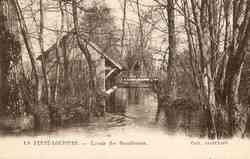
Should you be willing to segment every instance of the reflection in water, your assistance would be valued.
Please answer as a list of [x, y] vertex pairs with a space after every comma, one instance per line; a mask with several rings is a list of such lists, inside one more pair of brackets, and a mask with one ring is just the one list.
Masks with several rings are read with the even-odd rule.
[[[148, 131], [148, 132], [155, 131], [160, 131], [165, 130], [162, 124], [155, 124], [155, 118], [157, 110], [157, 100], [156, 96], [153, 92], [148, 89], [142, 88], [144, 89], [137, 89], [139, 96], [139, 100], [135, 102], [134, 99], [133, 91], [130, 92], [131, 93], [129, 96], [129, 91], [128, 89], [120, 90], [125, 97], [120, 97], [127, 101], [125, 102], [118, 103], [116, 110], [121, 110], [115, 114], [108, 113], [103, 117], [95, 119], [89, 124], [81, 127], [77, 126], [68, 130], [68, 132], [82, 132], [86, 133], [91, 136], [112, 136], [118, 134], [124, 134], [132, 132], [143, 131], [143, 132]], [[64, 129], [62, 132], [58, 132], [63, 134], [67, 133]], [[123, 93], [127, 93], [126, 95]], [[123, 105], [119, 104], [123, 103]]]
[[155, 93], [150, 92], [146, 89], [135, 89], [133, 90], [127, 90], [132, 94], [134, 94], [134, 97], [133, 95], [129, 95], [128, 102], [125, 113], [126, 116], [134, 118], [134, 121], [136, 124], [145, 126], [154, 122], [157, 110], [157, 100], [154, 94]]

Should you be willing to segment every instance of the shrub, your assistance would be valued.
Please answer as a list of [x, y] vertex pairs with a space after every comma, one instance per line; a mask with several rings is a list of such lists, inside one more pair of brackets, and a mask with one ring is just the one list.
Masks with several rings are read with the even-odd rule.
[[78, 103], [69, 103], [67, 104], [56, 104], [52, 106], [51, 105], [52, 111], [52, 122], [53, 126], [65, 126], [70, 125], [75, 123], [79, 123], [87, 121], [88, 117], [88, 112], [86, 108], [82, 104]]
[[34, 116], [30, 115], [22, 115], [22, 116], [15, 118], [9, 116], [1, 117], [0, 120], [0, 130], [7, 132], [20, 133], [20, 132], [32, 130], [34, 127]]
[[33, 108], [35, 110], [33, 110], [35, 125], [35, 129], [38, 131], [46, 131], [50, 130], [51, 122], [50, 117], [50, 113], [49, 106], [47, 105], [41, 104], [37, 104], [39, 105], [34, 105]]

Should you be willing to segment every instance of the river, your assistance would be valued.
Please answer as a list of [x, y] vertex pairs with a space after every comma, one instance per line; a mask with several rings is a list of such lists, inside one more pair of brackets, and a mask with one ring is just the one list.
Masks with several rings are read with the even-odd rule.
[[157, 100], [155, 94], [146, 89], [142, 89], [142, 94], [139, 98], [139, 102], [131, 102], [129, 98], [125, 108], [125, 112], [122, 114], [116, 114], [106, 113], [105, 117], [97, 118], [93, 119], [88, 125], [72, 127], [68, 129], [64, 129], [57, 131], [58, 134], [77, 133], [85, 133], [91, 136], [111, 136], [118, 133], [127, 133], [140, 131], [144, 132], [145, 131], [165, 131], [163, 124], [160, 122], [156, 124], [155, 120], [157, 109]]

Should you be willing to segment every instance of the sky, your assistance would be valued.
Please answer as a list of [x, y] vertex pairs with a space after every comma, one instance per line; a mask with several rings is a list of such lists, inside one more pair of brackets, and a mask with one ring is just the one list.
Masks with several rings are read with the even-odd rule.
[[[107, 5], [111, 8], [112, 8], [112, 12], [115, 13], [112, 15], [114, 15], [116, 19], [116, 23], [117, 25], [121, 25], [122, 21], [121, 23], [123, 16], [123, 0], [106, 0]], [[131, 10], [127, 9], [127, 19], [129, 19], [137, 21], [137, 15], [132, 12]], [[148, 4], [149, 2], [151, 0], [148, 0]]]

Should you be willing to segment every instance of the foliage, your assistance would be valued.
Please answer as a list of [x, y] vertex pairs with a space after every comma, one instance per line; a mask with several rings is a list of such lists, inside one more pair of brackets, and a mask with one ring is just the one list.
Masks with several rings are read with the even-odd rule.
[[87, 7], [86, 6], [86, 10], [85, 14], [81, 16], [80, 27], [80, 31], [86, 34], [90, 40], [96, 43], [103, 51], [111, 56], [120, 56], [118, 55], [114, 55], [118, 52], [116, 49], [116, 44], [119, 40], [119, 38], [117, 35], [117, 29], [115, 24], [113, 15], [111, 13], [111, 8], [109, 8], [105, 2], [97, 3], [94, 2], [91, 6]]
[[33, 129], [34, 127], [34, 117], [31, 115], [23, 115], [23, 116], [12, 118], [14, 117], [1, 117], [0, 120], [0, 130], [5, 132], [8, 133], [10, 132], [15, 133], [20, 133], [24, 131], [29, 131]]
[[1, 30], [0, 33], [0, 50], [2, 50], [1, 55], [1, 66], [2, 70], [1, 74], [5, 81], [5, 86], [3, 86], [3, 90], [5, 93], [1, 100], [4, 105], [5, 110], [4, 110], [6, 114], [17, 116], [15, 115], [20, 115], [20, 109], [23, 105], [22, 100], [20, 96], [20, 91], [18, 82], [18, 78], [17, 66], [21, 58], [21, 46], [19, 40], [16, 35], [12, 33], [11, 34], [9, 30]]
[[52, 126], [57, 126], [55, 127], [62, 126], [68, 126], [74, 124], [85, 122], [88, 120], [88, 110], [86, 101], [81, 99], [82, 98], [71, 97], [66, 101], [58, 103], [56, 103], [51, 106], [52, 110]]
[[51, 113], [48, 105], [40, 104], [38, 105], [32, 105], [34, 118], [35, 126], [34, 125], [35, 130], [45, 132], [43, 131], [47, 131], [50, 130], [51, 126], [51, 121], [50, 114], [51, 116], [50, 112]]
[[14, 66], [18, 63], [21, 57], [21, 53], [20, 55], [21, 50], [21, 46], [19, 40], [15, 34], [11, 33], [7, 30], [1, 30], [0, 33], [0, 44], [1, 42], [0, 48], [3, 52], [1, 54], [1, 61], [4, 68], [4, 73], [7, 77], [13, 66]]

